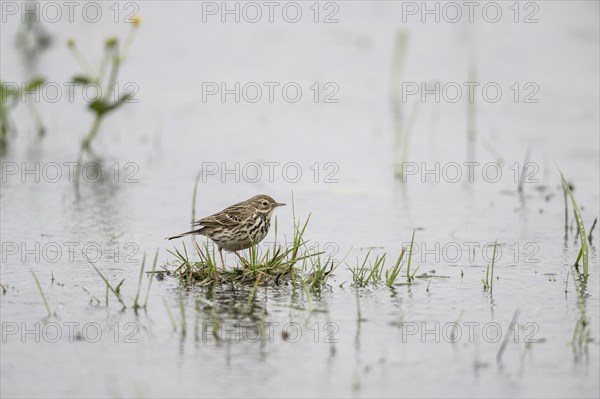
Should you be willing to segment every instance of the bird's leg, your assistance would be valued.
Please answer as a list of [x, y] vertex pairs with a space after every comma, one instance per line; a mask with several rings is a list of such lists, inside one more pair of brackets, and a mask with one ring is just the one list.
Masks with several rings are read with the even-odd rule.
[[244, 259], [236, 252], [233, 253], [237, 256], [240, 261], [243, 267], [244, 263]]
[[224, 270], [225, 269], [225, 265], [223, 256], [222, 251], [222, 247], [220, 247], [218, 251], [219, 251], [220, 257], [222, 262], [222, 266]]

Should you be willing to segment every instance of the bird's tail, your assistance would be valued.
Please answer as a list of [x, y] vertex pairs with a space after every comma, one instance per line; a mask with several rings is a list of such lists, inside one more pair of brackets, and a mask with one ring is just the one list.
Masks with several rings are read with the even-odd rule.
[[178, 235], [170, 237], [165, 238], [169, 240], [180, 238], [189, 235], [198, 234], [202, 234], [202, 229], [204, 228], [199, 228], [201, 229], [198, 229], [182, 233]]

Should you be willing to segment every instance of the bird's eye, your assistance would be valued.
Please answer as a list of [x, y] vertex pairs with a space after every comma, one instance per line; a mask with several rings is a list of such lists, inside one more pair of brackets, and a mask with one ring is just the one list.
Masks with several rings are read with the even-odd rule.
[[267, 201], [263, 201], [262, 204], [264, 207], [268, 206], [268, 202]]

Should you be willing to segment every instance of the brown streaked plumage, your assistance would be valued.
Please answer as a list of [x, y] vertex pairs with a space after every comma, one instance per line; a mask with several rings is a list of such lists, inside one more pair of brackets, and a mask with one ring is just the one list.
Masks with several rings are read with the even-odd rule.
[[238, 251], [249, 248], [263, 240], [266, 236], [270, 227], [270, 222], [274, 209], [285, 204], [276, 202], [273, 198], [267, 195], [257, 195], [245, 201], [234, 204], [215, 214], [206, 217], [194, 222], [194, 226], [200, 226], [200, 228], [167, 238], [170, 240], [188, 235], [198, 234], [208, 237], [217, 245], [222, 262], [224, 267], [222, 250], [233, 252], [239, 257]]

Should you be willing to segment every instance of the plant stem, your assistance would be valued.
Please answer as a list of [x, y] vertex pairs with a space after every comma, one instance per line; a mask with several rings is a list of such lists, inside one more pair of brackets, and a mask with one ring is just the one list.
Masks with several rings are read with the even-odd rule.
[[412, 279], [410, 274], [410, 270], [412, 255], [413, 247], [415, 232], [417, 230], [413, 230], [413, 232], [411, 240], [410, 249], [408, 254], [407, 267], [407, 278], [409, 283], [410, 283]]
[[192, 216], [191, 223], [193, 224], [195, 221], [196, 200], [197, 196], [197, 190], [199, 182], [199, 180], [202, 174], [202, 170], [197, 176], [195, 182], [193, 190], [192, 205], [192, 213], [191, 218]]
[[100, 125], [101, 119], [102, 119], [100, 115], [96, 115], [92, 126], [86, 137], [83, 139], [82, 144], [82, 149], [89, 149], [90, 147], [91, 141], [93, 140], [97, 133]]
[[495, 257], [496, 255], [497, 239], [494, 244], [493, 254], [491, 270], [490, 290], [490, 293], [493, 289], [493, 283], [494, 271]]
[[150, 289], [151, 288], [153, 277], [154, 279], [155, 270], [157, 263], [159, 251], [157, 249], [154, 260], [152, 270], [150, 275], [150, 279], [148, 285], [144, 303], [143, 307], [144, 307], [146, 310], [148, 301]]
[[30, 271], [34, 279], [40, 293], [42, 297], [43, 301], [44, 304], [48, 314], [48, 317], [52, 316], [52, 313], [49, 307], [47, 300], [45, 296], [42, 288], [37, 277], [33, 271], [31, 269]]
[[136, 311], [140, 306], [138, 302], [141, 289], [141, 285], [143, 280], [144, 270], [146, 258], [145, 252], [143, 258], [142, 263], [140, 269], [138, 284], [138, 287], [133, 307]]

